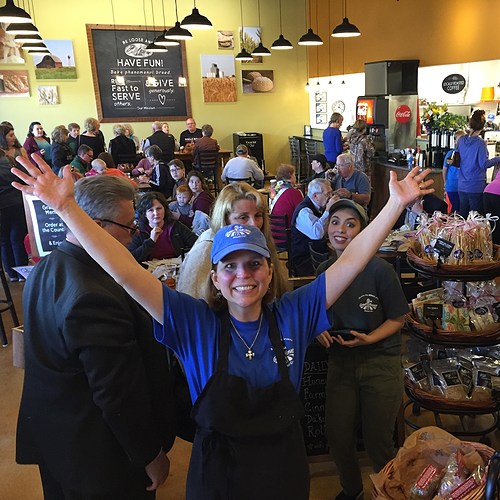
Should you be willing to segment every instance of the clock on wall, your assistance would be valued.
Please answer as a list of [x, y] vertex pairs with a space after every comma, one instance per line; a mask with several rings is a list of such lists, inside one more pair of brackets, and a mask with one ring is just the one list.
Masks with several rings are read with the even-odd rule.
[[345, 110], [345, 104], [344, 102], [340, 100], [337, 100], [333, 102], [332, 107], [332, 111], [334, 112], [343, 113]]

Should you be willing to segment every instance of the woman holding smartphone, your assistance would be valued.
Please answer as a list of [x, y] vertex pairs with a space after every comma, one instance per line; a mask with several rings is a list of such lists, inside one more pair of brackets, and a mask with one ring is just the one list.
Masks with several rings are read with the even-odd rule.
[[[365, 448], [376, 472], [383, 468], [395, 455], [393, 436], [395, 421], [403, 397], [403, 383], [400, 359], [401, 341], [399, 332], [409, 308], [398, 277], [391, 264], [374, 255], [365, 267], [331, 307], [333, 319], [332, 329], [318, 338], [322, 344], [329, 348], [326, 398], [326, 432], [332, 455], [337, 466], [343, 490], [335, 500], [357, 500], [363, 498], [363, 482], [356, 454], [357, 435], [361, 424]], [[346, 248], [367, 225], [367, 216], [363, 207], [351, 200], [341, 198], [331, 206], [327, 227], [329, 246], [337, 255], [318, 267], [317, 274], [322, 273], [341, 257]]]

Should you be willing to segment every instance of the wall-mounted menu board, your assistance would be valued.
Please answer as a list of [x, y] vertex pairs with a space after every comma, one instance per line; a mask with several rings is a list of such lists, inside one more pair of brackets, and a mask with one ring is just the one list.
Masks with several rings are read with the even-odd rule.
[[[153, 53], [145, 48], [162, 29], [151, 27], [147, 30], [139, 26], [86, 25], [95, 94], [99, 120], [103, 122], [170, 120], [184, 120], [191, 115], [189, 87], [178, 87], [178, 76], [188, 77], [184, 41], [177, 46], [169, 47], [167, 52]], [[117, 76], [123, 76], [125, 83], [117, 81]]]

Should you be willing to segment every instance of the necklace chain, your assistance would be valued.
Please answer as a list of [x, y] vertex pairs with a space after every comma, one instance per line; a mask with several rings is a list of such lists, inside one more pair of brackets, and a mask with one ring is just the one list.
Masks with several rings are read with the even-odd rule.
[[254, 351], [252, 349], [260, 333], [263, 319], [263, 315], [261, 312], [259, 326], [256, 334], [250, 346], [247, 343], [241, 335], [230, 317], [230, 322], [235, 332], [247, 349], [247, 351], [245, 355], [246, 358], [251, 361], [255, 355]]

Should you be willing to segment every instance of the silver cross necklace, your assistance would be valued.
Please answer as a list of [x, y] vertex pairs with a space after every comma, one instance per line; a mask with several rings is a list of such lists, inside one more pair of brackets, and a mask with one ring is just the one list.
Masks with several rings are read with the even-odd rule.
[[252, 360], [255, 355], [255, 354], [252, 349], [260, 333], [263, 319], [263, 314], [261, 311], [259, 326], [255, 337], [253, 341], [250, 346], [247, 343], [241, 335], [230, 317], [229, 316], [230, 322], [235, 332], [240, 339], [244, 344], [247, 349], [245, 356], [248, 360]]

